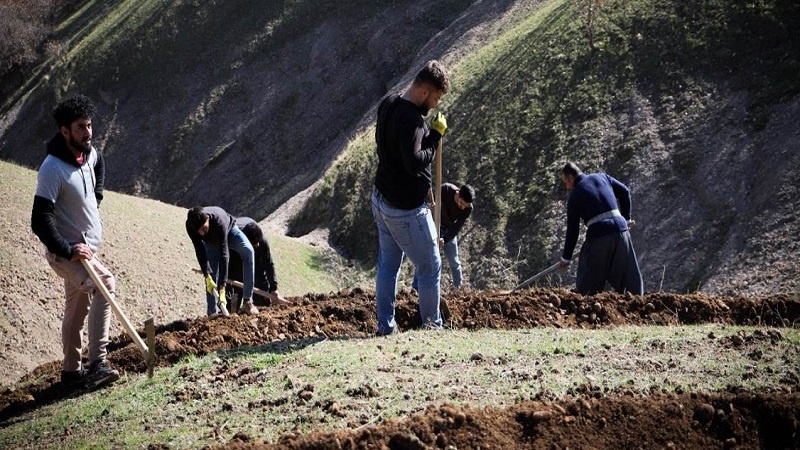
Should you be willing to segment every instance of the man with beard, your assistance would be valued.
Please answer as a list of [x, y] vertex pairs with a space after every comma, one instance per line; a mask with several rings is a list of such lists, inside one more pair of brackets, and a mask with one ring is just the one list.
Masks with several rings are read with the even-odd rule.
[[441, 329], [440, 296], [441, 264], [434, 221], [425, 201], [431, 185], [431, 163], [434, 159], [437, 147], [447, 128], [446, 120], [441, 113], [434, 114], [429, 131], [424, 119], [449, 89], [449, 80], [438, 60], [428, 62], [416, 76], [410, 87], [400, 95], [392, 94], [383, 99], [379, 107], [376, 129], [378, 164], [372, 196], [372, 209], [379, 235], [379, 250], [376, 280], [376, 296], [378, 325], [377, 336], [396, 333], [395, 309], [397, 281], [403, 256], [407, 255], [414, 265], [418, 277], [419, 309], [423, 326]]
[[[67, 388], [77, 388], [89, 385], [97, 387], [116, 381], [120, 374], [108, 365], [106, 359], [111, 313], [110, 305], [97, 289], [81, 262], [82, 258], [88, 260], [110, 293], [115, 294], [115, 278], [98, 259], [103, 229], [98, 207], [103, 197], [104, 173], [103, 158], [92, 145], [92, 117], [95, 107], [86, 96], [78, 95], [61, 102], [55, 109], [53, 114], [59, 130], [47, 145], [47, 155], [38, 171], [38, 181], [33, 204], [31, 221], [33, 230], [46, 248], [45, 257], [52, 269], [63, 279], [66, 300], [62, 325], [62, 343], [64, 355], [60, 382]], [[81, 330], [88, 315], [88, 369], [84, 368], [81, 358]]]

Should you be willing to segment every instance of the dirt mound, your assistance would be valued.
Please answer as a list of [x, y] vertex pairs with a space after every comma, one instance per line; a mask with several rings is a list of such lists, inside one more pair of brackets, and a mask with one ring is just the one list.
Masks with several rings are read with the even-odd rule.
[[[725, 298], [702, 294], [682, 295], [665, 293], [653, 293], [641, 297], [608, 293], [591, 296], [582, 296], [564, 289], [535, 289], [512, 294], [493, 291], [459, 293], [448, 297], [443, 310], [447, 327], [472, 330], [481, 328], [514, 329], [537, 327], [558, 327], [595, 328], [628, 325], [672, 325], [705, 323], [709, 322], [744, 325], [795, 326], [800, 318], [800, 299], [784, 295], [756, 298], [741, 297]], [[315, 339], [370, 336], [376, 329], [374, 292], [354, 289], [331, 295], [317, 294], [293, 299], [294, 305], [264, 307], [258, 316], [206, 317], [170, 323], [157, 327], [156, 346], [158, 365], [167, 367], [189, 354], [201, 355], [230, 348], [273, 344], [279, 352], [283, 345], [287, 350]], [[14, 386], [7, 388], [0, 398], [0, 421], [25, 411], [72, 395], [59, 384], [60, 362], [55, 361], [39, 367]], [[109, 359], [114, 366], [125, 372], [144, 372], [147, 368], [138, 350], [126, 336], [118, 336], [109, 347]], [[398, 296], [396, 319], [401, 330], [421, 327], [415, 295], [404, 290]]]
[[245, 434], [237, 435], [228, 445], [208, 448], [289, 450], [304, 449], [426, 449], [439, 448], [566, 449], [570, 448], [591, 449], [613, 448], [620, 449], [665, 448], [702, 449], [716, 448], [756, 449], [767, 448], [800, 449], [800, 394], [772, 395], [756, 395], [740, 393], [708, 396], [697, 395], [595, 398], [590, 395], [553, 402], [539, 401], [526, 402], [509, 408], [476, 408], [445, 405], [429, 408], [423, 413], [401, 420], [390, 420], [380, 425], [356, 430], [345, 430], [327, 433], [313, 433], [301, 436], [285, 435], [274, 445], [251, 441]]

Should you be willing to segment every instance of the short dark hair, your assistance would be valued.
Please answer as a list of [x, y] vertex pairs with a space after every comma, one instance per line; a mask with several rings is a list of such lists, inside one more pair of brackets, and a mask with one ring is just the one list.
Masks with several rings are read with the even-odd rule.
[[475, 192], [473, 187], [467, 184], [463, 184], [459, 190], [459, 194], [462, 199], [468, 203], [473, 203]]
[[415, 78], [414, 84], [426, 83], [440, 90], [444, 93], [447, 93], [450, 87], [450, 81], [443, 66], [436, 60], [429, 60], [426, 64], [418, 73]]
[[204, 212], [203, 207], [198, 206], [190, 209], [187, 214], [186, 225], [191, 231], [197, 231], [205, 223], [209, 216], [208, 213]]
[[576, 177], [581, 174], [582, 174], [582, 172], [578, 166], [573, 162], [567, 162], [561, 171], [563, 175], [569, 175], [575, 177]]
[[78, 94], [63, 101], [56, 106], [53, 111], [53, 116], [58, 126], [70, 127], [73, 122], [78, 119], [83, 118], [90, 119], [93, 115], [95, 110], [95, 106], [89, 98], [83, 95]]
[[258, 224], [254, 221], [247, 223], [241, 231], [243, 232], [253, 246], [265, 239], [264, 236], [263, 231]]

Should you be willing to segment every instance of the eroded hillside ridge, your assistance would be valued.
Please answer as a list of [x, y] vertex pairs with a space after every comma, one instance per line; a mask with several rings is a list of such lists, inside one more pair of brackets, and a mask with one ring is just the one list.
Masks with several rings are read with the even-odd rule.
[[400, 2], [382, 0], [353, 2], [309, 1], [252, 5], [235, 3], [153, 2], [135, 6], [125, 3], [85, 7], [66, 19], [53, 38], [71, 49], [60, 61], [48, 61], [3, 107], [0, 123], [0, 157], [33, 168], [42, 162], [44, 144], [55, 131], [48, 113], [57, 100], [72, 92], [83, 92], [99, 103], [95, 126], [96, 145], [106, 154], [108, 189], [186, 206], [211, 203], [259, 220], [319, 178], [362, 124], [366, 112], [416, 65], [420, 58], [435, 58], [464, 39], [475, 39], [473, 30], [498, 17], [518, 2], [507, 0], [491, 3], [449, 0], [435, 4], [415, 0]]
[[[491, 45], [477, 50], [459, 65], [457, 89], [443, 98], [442, 109], [452, 118], [443, 156], [445, 181], [469, 181], [477, 189], [476, 207], [460, 246], [467, 282], [478, 288], [499, 288], [533, 275], [559, 258], [564, 241], [566, 192], [557, 177], [566, 160], [576, 160], [585, 171], [606, 171], [631, 186], [636, 229], [631, 233], [648, 291], [743, 293], [798, 292], [800, 246], [794, 237], [800, 232], [798, 184], [789, 182], [800, 165], [800, 135], [794, 125], [800, 118], [800, 81], [792, 75], [800, 65], [800, 38], [789, 30], [800, 18], [800, 4], [773, 0], [753, 8], [740, 2], [712, 1], [691, 9], [681, 2], [605, 2], [598, 19], [594, 47], [587, 45], [580, 2], [549, 2]], [[367, 209], [371, 184], [361, 173], [374, 173], [373, 137], [366, 132], [318, 186], [293, 226], [298, 234], [316, 225], [331, 228], [331, 240], [368, 264], [374, 264], [376, 239], [371, 217], [357, 213]], [[573, 273], [548, 281], [562, 286], [574, 283]], [[328, 215], [318, 214], [324, 204]]]

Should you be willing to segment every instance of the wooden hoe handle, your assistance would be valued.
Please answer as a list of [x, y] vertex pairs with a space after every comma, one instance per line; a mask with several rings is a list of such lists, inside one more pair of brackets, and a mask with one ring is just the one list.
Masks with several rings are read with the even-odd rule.
[[81, 259], [81, 262], [93, 281], [96, 287], [101, 293], [111, 307], [113, 311], [122, 324], [127, 334], [139, 348], [143, 355], [149, 366], [154, 358], [154, 353], [145, 343], [139, 335], [131, 323], [100, 278], [92, 266], [89, 260]]

